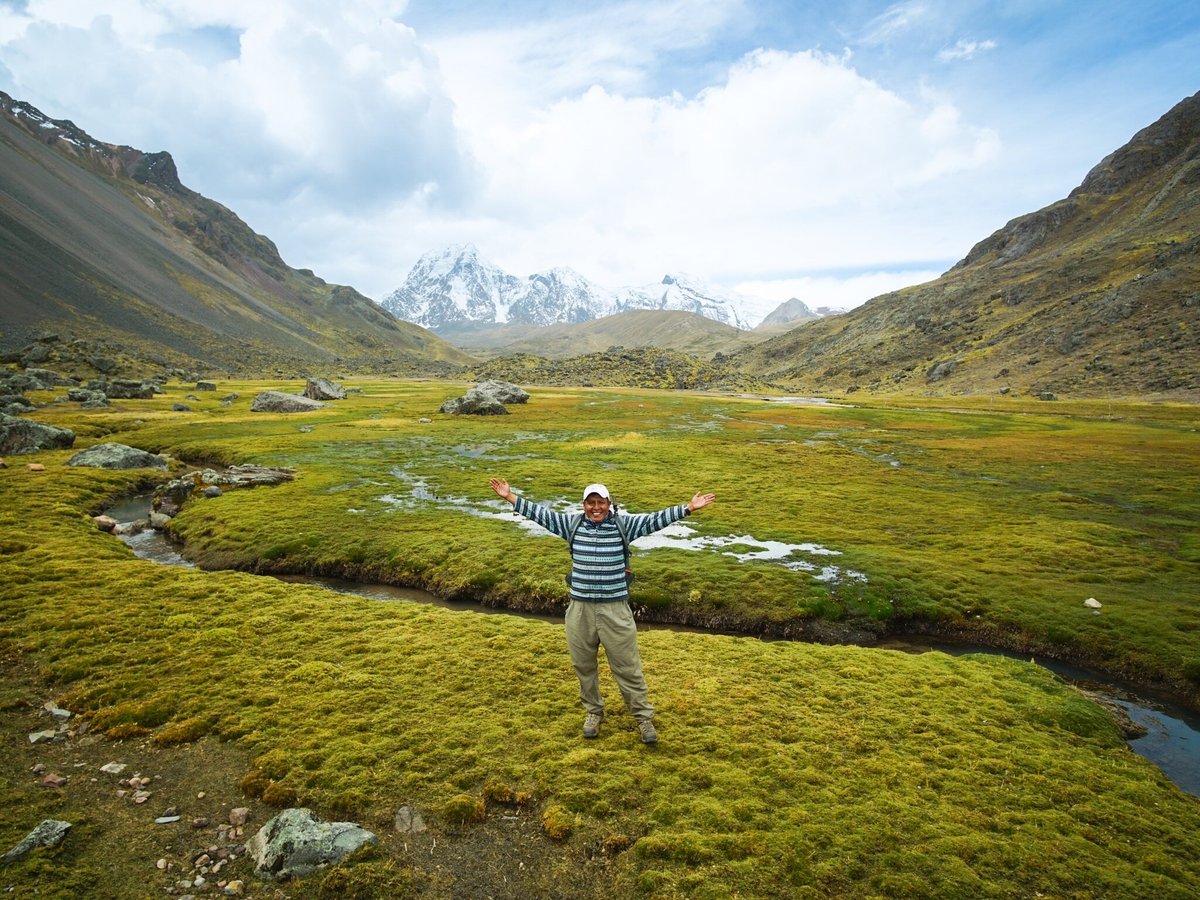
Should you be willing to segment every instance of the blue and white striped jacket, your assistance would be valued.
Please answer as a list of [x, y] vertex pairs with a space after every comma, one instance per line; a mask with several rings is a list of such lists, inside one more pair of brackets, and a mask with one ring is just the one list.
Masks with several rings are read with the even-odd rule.
[[[601, 524], [585, 519], [576, 529], [572, 548], [571, 599], [586, 602], [615, 602], [625, 600], [628, 596], [625, 574], [624, 542], [612, 511]], [[515, 511], [565, 540], [570, 540], [571, 529], [579, 519], [579, 513], [567, 514], [556, 512], [517, 496], [514, 505]], [[681, 504], [653, 513], [622, 516], [628, 541], [656, 532], [690, 514], [687, 505]]]

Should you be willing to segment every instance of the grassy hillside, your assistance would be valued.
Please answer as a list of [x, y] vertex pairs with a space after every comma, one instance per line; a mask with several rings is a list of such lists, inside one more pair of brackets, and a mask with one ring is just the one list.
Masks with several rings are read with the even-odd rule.
[[528, 326], [496, 325], [438, 329], [439, 335], [467, 352], [482, 357], [528, 354], [554, 360], [601, 352], [613, 347], [669, 349], [708, 359], [719, 353], [727, 353], [765, 339], [769, 332], [745, 332], [694, 313], [666, 310], [634, 310], [582, 323], [536, 327]]
[[842, 316], [811, 323], [740, 353], [735, 361], [748, 372], [804, 390], [838, 395], [860, 391], [879, 394], [1052, 393], [1079, 397], [1166, 396], [1194, 400], [1200, 397], [1200, 120], [1200, 94], [1187, 99], [1096, 166], [1070, 197], [1013, 221], [977, 245], [964, 260], [936, 281], [882, 296]]
[[287, 267], [269, 239], [255, 233], [231, 211], [181, 185], [169, 153], [148, 153], [98, 142], [69, 122], [51, 120], [32, 107], [0, 93], [0, 306], [0, 348], [16, 348], [41, 331], [59, 331], [90, 339], [104, 339], [142, 356], [160, 355], [176, 365], [241, 372], [332, 365], [381, 371], [470, 362], [470, 358], [421, 328], [399, 321], [351, 288], [327, 283], [312, 273]]
[[[277, 807], [302, 802], [328, 818], [360, 820], [381, 833], [381, 847], [352, 865], [277, 888], [282, 896], [745, 897], [756, 896], [1192, 896], [1199, 890], [1200, 806], [1125, 747], [1102, 709], [1030, 663], [654, 631], [641, 642], [663, 740], [648, 749], [616, 713], [595, 743], [578, 737], [581, 716], [558, 624], [366, 600], [246, 574], [167, 568], [139, 560], [87, 517], [153, 474], [68, 468], [66, 451], [35, 455], [0, 472], [0, 662], [3, 666], [0, 842], [10, 846], [49, 814], [79, 823], [62, 847], [5, 868], [5, 885], [44, 896], [155, 894], [177, 883], [197, 848], [219, 841], [213, 825], [190, 826], [199, 809], [221, 822], [232, 804], [250, 805], [254, 829]], [[597, 473], [640, 510], [681, 500], [703, 485], [719, 500], [688, 522], [707, 538], [736, 537], [707, 549], [638, 552], [638, 606], [722, 609], [771, 600], [775, 616], [879, 612], [879, 601], [992, 622], [1048, 617], [1077, 641], [1153, 657], [1194, 647], [1195, 432], [1188, 410], [1127, 407], [1118, 421], [1078, 416], [813, 408], [647, 391], [542, 391], [502, 420], [432, 415], [447, 386], [412, 382], [362, 382], [363, 393], [303, 417], [249, 413], [255, 389], [288, 385], [233, 383], [235, 407], [201, 401], [190, 414], [169, 410], [185, 389], [84, 413], [59, 403], [37, 415], [76, 427], [80, 445], [110, 439], [199, 458], [297, 466], [296, 482], [194, 501], [177, 520], [179, 533], [208, 561], [253, 567], [341, 572], [425, 583], [451, 596], [562, 601], [562, 542], [528, 535], [487, 499], [486, 476], [505, 473], [528, 496], [557, 502]], [[818, 543], [841, 554], [823, 560], [868, 576], [865, 585], [727, 556], [765, 540]], [[121, 759], [160, 775], [144, 808], [89, 780], [100, 759]], [[86, 718], [90, 734], [48, 747], [20, 740], [48, 698]], [[414, 804], [434, 829], [425, 837], [392, 833], [392, 814]], [[36, 761], [65, 766], [67, 786], [47, 790], [27, 773]], [[169, 802], [185, 817], [178, 825], [151, 825]], [[1100, 617], [1078, 605], [1092, 591], [1106, 600]], [[222, 877], [250, 878], [247, 862], [236, 859]]]

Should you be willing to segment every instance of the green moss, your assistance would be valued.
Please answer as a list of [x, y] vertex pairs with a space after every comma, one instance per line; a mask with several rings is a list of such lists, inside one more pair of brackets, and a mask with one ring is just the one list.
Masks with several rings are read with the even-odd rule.
[[[435, 812], [432, 823], [459, 829], [508, 795], [534, 797], [577, 837], [551, 848], [562, 857], [603, 850], [606, 835], [630, 835], [631, 849], [604, 859], [614, 887], [669, 896], [900, 896], [917, 884], [929, 896], [1074, 896], [1187, 896], [1199, 893], [1200, 810], [1148, 763], [1130, 752], [1097, 708], [1035, 665], [990, 657], [953, 658], [651, 630], [641, 635], [642, 657], [658, 714], [660, 744], [650, 753], [636, 738], [607, 672], [601, 682], [612, 713], [599, 740], [581, 741], [576, 687], [559, 624], [370, 600], [241, 573], [168, 568], [141, 561], [85, 517], [141, 483], [145, 475], [71, 469], [66, 452], [39, 454], [50, 478], [0, 471], [0, 659], [37, 668], [60, 702], [113, 734], [186, 733], [200, 721], [255, 760], [241, 789], [371, 821], [407, 803]], [[1060, 641], [1109, 665], [1183, 679], [1196, 657], [1198, 574], [1178, 552], [1200, 515], [1200, 456], [1192, 420], [1138, 406], [1119, 422], [1060, 414], [970, 415], [932, 411], [788, 408], [749, 400], [642, 392], [546, 391], [504, 421], [415, 423], [446, 394], [446, 385], [370, 381], [361, 394], [314, 414], [315, 431], [298, 433], [294, 420], [230, 409], [219, 418], [167, 414], [172, 397], [141, 402], [110, 439], [199, 457], [297, 466], [296, 482], [189, 502], [174, 529], [202, 560], [252, 570], [346, 573], [516, 606], [562, 609], [563, 542], [411, 495], [412, 478], [442, 498], [464, 498], [486, 512], [488, 474], [503, 474], [533, 499], [571, 498], [595, 471], [643, 510], [683, 501], [701, 486], [716, 490], [719, 502], [687, 522], [701, 536], [817, 543], [841, 554], [817, 560], [867, 575], [867, 582], [828, 582], [766, 562], [741, 563], [716, 551], [638, 550], [638, 585], [663, 613], [787, 628], [820, 615], [849, 622], [896, 617]], [[3, 796], [0, 836], [10, 847], [29, 830]], [[27, 894], [48, 883], [29, 869], [6, 869], [6, 883]], [[38, 416], [69, 424], [82, 414], [50, 407]], [[1090, 498], [1087, 504], [1044, 499], [1054, 492]], [[1099, 616], [1082, 605], [1089, 595], [1104, 602]], [[287, 548], [287, 555], [263, 561], [267, 547]], [[484, 842], [492, 823], [465, 832]]]
[[563, 841], [570, 837], [576, 826], [575, 816], [562, 806], [557, 804], [552, 804], [544, 810], [541, 819], [543, 831], [551, 840]]

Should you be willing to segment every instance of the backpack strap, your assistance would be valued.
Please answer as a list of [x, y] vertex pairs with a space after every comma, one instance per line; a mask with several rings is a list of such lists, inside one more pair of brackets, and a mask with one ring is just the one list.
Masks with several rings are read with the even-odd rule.
[[[630, 543], [627, 532], [627, 527], [621, 516], [614, 511], [613, 518], [622, 540], [626, 566], [628, 568], [630, 563], [631, 555]], [[568, 533], [569, 551], [573, 557], [573, 544], [577, 531], [586, 519], [586, 515], [582, 513], [573, 520]]]

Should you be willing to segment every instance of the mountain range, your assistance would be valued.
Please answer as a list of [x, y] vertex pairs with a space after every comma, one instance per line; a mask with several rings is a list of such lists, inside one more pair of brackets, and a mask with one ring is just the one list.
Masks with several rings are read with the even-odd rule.
[[53, 120], [29, 104], [0, 93], [0, 349], [10, 349], [42, 333], [62, 331], [92, 340], [105, 339], [111, 351], [200, 370], [259, 371], [337, 366], [343, 369], [423, 371], [468, 363], [471, 358], [423, 328], [397, 319], [351, 287], [329, 284], [310, 271], [288, 267], [269, 238], [255, 233], [232, 211], [182, 185], [169, 152], [150, 153], [98, 141], [67, 120]]
[[965, 258], [936, 280], [877, 297], [839, 317], [814, 321], [738, 352], [732, 360], [739, 367], [797, 390], [819, 393], [1030, 393], [1040, 395], [1180, 397], [1193, 400], [1200, 396], [1200, 93], [1184, 100], [1098, 163], [1068, 196], [1040, 210], [1017, 217], [975, 245]]
[[[519, 279], [481, 257], [475, 245], [467, 243], [423, 255], [411, 269], [403, 285], [382, 299], [381, 305], [397, 317], [437, 331], [482, 325], [544, 326], [583, 323], [633, 310], [658, 310], [690, 312], [740, 330], [750, 330], [761, 321], [760, 300], [725, 291], [686, 274], [667, 275], [658, 283], [639, 287], [603, 288], [570, 268], [560, 267]], [[777, 321], [791, 314], [790, 322], [816, 317], [800, 300], [790, 300], [787, 313], [778, 309], [771, 314]]]
[[[541, 368], [525, 357], [515, 369], [539, 377], [584, 380], [589, 366], [604, 365], [606, 379], [618, 384], [621, 366], [661, 367], [667, 357], [611, 349], [658, 346], [666, 353], [720, 354], [721, 384], [732, 370], [798, 392], [835, 396], [859, 393], [926, 395], [965, 393], [1200, 398], [1200, 94], [1187, 98], [1097, 164], [1068, 197], [1009, 222], [976, 244], [964, 259], [936, 280], [883, 295], [840, 315], [820, 316], [794, 300], [759, 324], [746, 301], [678, 275], [648, 288], [603, 290], [567, 268], [520, 279], [487, 264], [469, 244], [423, 258], [387, 302], [399, 317], [355, 290], [285, 264], [272, 241], [249, 228], [234, 212], [182, 185], [171, 155], [98, 142], [67, 120], [55, 120], [0, 91], [0, 351], [11, 351], [48, 330], [107, 344], [94, 358], [126, 357], [214, 372], [259, 373], [325, 368], [378, 373], [465, 374], [479, 362], [444, 338], [454, 333], [463, 345], [500, 330], [527, 352], [559, 357], [564, 364]], [[412, 320], [438, 323], [436, 335]]]

